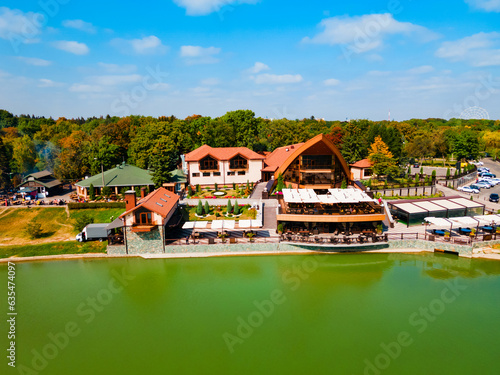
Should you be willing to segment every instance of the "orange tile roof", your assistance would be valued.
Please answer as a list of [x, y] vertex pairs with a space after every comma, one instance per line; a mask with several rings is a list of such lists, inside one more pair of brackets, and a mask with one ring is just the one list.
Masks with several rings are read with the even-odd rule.
[[358, 168], [370, 168], [374, 165], [367, 159], [364, 159], [352, 164], [351, 163], [351, 167]]
[[239, 154], [245, 158], [251, 160], [261, 160], [265, 159], [265, 156], [257, 154], [257, 153], [245, 147], [233, 147], [217, 148], [213, 148], [207, 145], [204, 145], [189, 153], [185, 157], [186, 162], [199, 161], [208, 155], [220, 161], [225, 160], [229, 160]]
[[131, 213], [140, 207], [146, 208], [148, 210], [156, 213], [160, 215], [165, 219], [171, 211], [177, 204], [180, 198], [178, 195], [164, 188], [159, 188], [138, 201], [135, 207], [124, 213], [120, 215], [120, 219], [121, 218]]
[[284, 146], [276, 149], [266, 157], [265, 162], [265, 168], [261, 171], [270, 172], [275, 172], [288, 158], [294, 151], [305, 143], [299, 143], [294, 145]]

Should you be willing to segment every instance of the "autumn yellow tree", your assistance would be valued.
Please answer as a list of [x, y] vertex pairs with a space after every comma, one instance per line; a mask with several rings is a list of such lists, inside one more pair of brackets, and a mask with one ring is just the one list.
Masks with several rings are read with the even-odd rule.
[[372, 169], [375, 175], [379, 176], [384, 175], [391, 175], [397, 173], [397, 167], [393, 155], [389, 150], [388, 146], [383, 142], [381, 137], [377, 136], [374, 141], [374, 142], [370, 147], [368, 159], [373, 165]]

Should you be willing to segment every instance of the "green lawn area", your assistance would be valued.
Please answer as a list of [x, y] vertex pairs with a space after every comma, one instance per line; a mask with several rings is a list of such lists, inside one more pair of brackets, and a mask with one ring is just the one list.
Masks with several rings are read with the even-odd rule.
[[[208, 217], [200, 218], [195, 215], [196, 213], [197, 207], [188, 207], [184, 208], [183, 216], [186, 221], [201, 221], [224, 220], [244, 220], [255, 219], [256, 215], [256, 210], [252, 209], [247, 205], [240, 208], [241, 215], [237, 217], [227, 217], [223, 215], [227, 210], [227, 206], [210, 206], [210, 214]], [[215, 212], [219, 212], [219, 216], [215, 216]]]
[[217, 192], [224, 192], [226, 195], [218, 196], [214, 196], [215, 190], [209, 190], [202, 189], [198, 194], [195, 190], [194, 193], [190, 198], [192, 199], [203, 198], [210, 198], [214, 197], [219, 198], [247, 198], [248, 196], [244, 194], [245, 188], [243, 187], [238, 190], [235, 190], [230, 187], [224, 188], [220, 186]]
[[49, 255], [72, 254], [97, 253], [106, 253], [106, 249], [107, 241], [101, 242], [97, 241], [91, 242], [81, 243], [74, 241], [66, 241], [64, 242], [54, 242], [31, 245], [7, 246], [0, 246], [0, 258], [6, 258], [14, 256], [22, 257], [39, 256]]
[[122, 208], [112, 208], [110, 209], [96, 209], [74, 210], [69, 210], [70, 214], [70, 224], [72, 224], [72, 221], [78, 217], [82, 216], [85, 213], [90, 214], [94, 219], [94, 223], [107, 223], [112, 221], [111, 218], [115, 219], [126, 210]]
[[[0, 245], [31, 245], [38, 245], [42, 243], [64, 241], [70, 239], [74, 239], [76, 232], [73, 227], [73, 223], [74, 219], [86, 213], [94, 217], [94, 223], [103, 223], [110, 222], [111, 217], [116, 218], [125, 210], [121, 208], [103, 209], [71, 210], [69, 219], [64, 207], [48, 207], [46, 208], [10, 208], [0, 212]], [[31, 240], [25, 230], [29, 222], [35, 218], [42, 226], [43, 234], [42, 238]]]

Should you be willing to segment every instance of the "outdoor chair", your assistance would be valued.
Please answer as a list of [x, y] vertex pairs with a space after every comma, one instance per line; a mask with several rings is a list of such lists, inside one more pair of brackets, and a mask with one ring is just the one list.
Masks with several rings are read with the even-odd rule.
[[230, 244], [234, 244], [237, 243], [237, 239], [232, 237], [231, 239], [230, 237]]
[[208, 243], [211, 244], [215, 244], [215, 239], [213, 238], [208, 238]]

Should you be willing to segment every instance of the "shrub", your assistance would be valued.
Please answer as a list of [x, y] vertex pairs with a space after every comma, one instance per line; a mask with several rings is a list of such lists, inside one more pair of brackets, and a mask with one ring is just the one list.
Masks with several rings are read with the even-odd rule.
[[188, 196], [192, 196], [193, 194], [193, 190], [191, 185], [189, 185], [188, 188]]
[[233, 208], [232, 207], [231, 200], [228, 200], [227, 208], [227, 212], [228, 214], [232, 212]]
[[420, 175], [423, 175], [424, 173], [423, 166], [421, 166], [420, 171]]
[[289, 182], [288, 189], [292, 189], [292, 184], [290, 183]]
[[210, 207], [208, 201], [205, 201], [205, 205], [204, 207], [206, 216], [207, 215], [211, 214], [210, 213]]
[[233, 181], [232, 187], [233, 185], [233, 190], [236, 190], [236, 185]]
[[240, 211], [240, 208], [238, 204], [237, 200], [235, 200], [234, 209], [234, 215], [239, 215]]
[[436, 170], [433, 170], [431, 176], [432, 176], [432, 180], [435, 180], [436, 178]]
[[246, 190], [250, 190], [250, 186], [249, 181], [248, 179], [246, 185]]
[[277, 229], [279, 233], [283, 233], [284, 229], [284, 227], [282, 223], [280, 223], [279, 225], [278, 223]]
[[35, 219], [32, 219], [27, 225], [25, 230], [27, 235], [32, 239], [36, 239], [42, 237], [43, 233], [42, 225]]
[[219, 190], [218, 189], [218, 184], [216, 183], [215, 182], [214, 187], [215, 191]]
[[196, 187], [196, 191], [198, 194], [201, 193], [201, 189], [199, 184], [197, 184]]
[[203, 206], [201, 200], [199, 200], [197, 208], [196, 213], [198, 216], [202, 216], [203, 214]]
[[109, 197], [107, 196], [111, 195], [111, 188], [108, 186], [104, 186], [104, 188], [102, 190], [102, 195], [106, 197]]
[[341, 188], [342, 189], [346, 189], [347, 187], [347, 183], [345, 179], [343, 181], [342, 179]]
[[415, 176], [415, 183], [418, 183], [420, 178], [420, 177], [418, 173], [416, 173]]
[[78, 217], [74, 220], [73, 226], [76, 231], [80, 232], [89, 224], [95, 223], [94, 222], [94, 218], [88, 213], [84, 213]]
[[93, 184], [90, 184], [89, 188], [89, 192], [90, 200], [95, 200], [96, 196], [95, 195], [95, 188]]
[[447, 169], [446, 175], [446, 179], [449, 180], [451, 176], [451, 171], [449, 166]]

